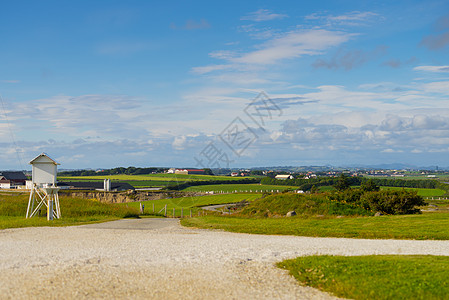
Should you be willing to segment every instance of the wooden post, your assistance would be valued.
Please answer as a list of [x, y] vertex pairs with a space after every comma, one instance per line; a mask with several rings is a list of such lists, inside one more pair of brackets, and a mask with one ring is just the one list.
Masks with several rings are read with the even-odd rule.
[[53, 202], [49, 195], [47, 195], [47, 220], [53, 220]]
[[183, 218], [183, 208], [181, 208], [181, 218]]
[[167, 203], [164, 208], [164, 215], [166, 218], [167, 214]]
[[155, 211], [155, 206], [153, 202], [152, 206], [153, 210], [153, 214]]
[[175, 218], [175, 208], [173, 208], [173, 218]]

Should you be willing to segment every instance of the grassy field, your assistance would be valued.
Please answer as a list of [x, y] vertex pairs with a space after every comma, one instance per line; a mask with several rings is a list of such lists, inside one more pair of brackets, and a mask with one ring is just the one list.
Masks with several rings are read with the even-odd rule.
[[358, 238], [381, 239], [426, 239], [445, 240], [449, 239], [449, 213], [426, 213], [421, 215], [406, 215], [371, 217], [354, 217], [332, 218], [319, 217], [301, 218], [296, 217], [290, 218], [247, 218], [241, 217], [207, 216], [189, 219], [184, 219], [180, 222], [185, 226], [213, 229], [222, 229], [227, 231], [258, 234], [289, 235], [319, 237], [337, 237]]
[[126, 182], [137, 188], [152, 187], [165, 187], [174, 184], [181, 184], [191, 182], [214, 180], [219, 181], [235, 181], [237, 184], [241, 179], [254, 178], [256, 177], [247, 177], [243, 178], [241, 177], [219, 176], [204, 175], [160, 174], [136, 175], [131, 175], [121, 174], [119, 175], [107, 175], [85, 176], [58, 176], [58, 180], [70, 182], [71, 181], [102, 181], [107, 178], [113, 181], [119, 181]]
[[25, 218], [29, 193], [10, 193], [8, 194], [0, 194], [0, 229], [37, 226], [62, 226], [77, 225], [103, 221], [114, 220], [129, 217], [138, 217], [138, 210], [134, 208], [129, 208], [110, 204], [100, 203], [96, 201], [64, 197], [60, 197], [61, 219], [57, 219], [52, 221], [47, 221], [46, 217], [46, 213], [43, 209], [41, 215], [28, 219]]
[[221, 185], [205, 185], [188, 187], [182, 191], [216, 191], [233, 192], [236, 190], [239, 192], [250, 192], [250, 191], [254, 192], [257, 190], [258, 192], [265, 191], [269, 192], [278, 190], [283, 191], [287, 189], [297, 189], [297, 187], [291, 186], [266, 185], [257, 184], [225, 184]]
[[96, 180], [100, 181], [106, 178], [113, 180], [122, 181], [128, 181], [132, 180], [137, 181], [145, 181], [149, 180], [158, 181], [183, 181], [181, 182], [190, 181], [213, 180], [231, 180], [238, 181], [245, 178], [239, 177], [222, 176], [202, 175], [193, 175], [171, 174], [159, 174], [137, 175], [131, 175], [122, 174], [118, 175], [107, 175], [85, 176], [72, 176], [62, 177], [58, 176], [58, 180], [64, 181], [67, 180], [74, 180], [78, 181], [85, 180]]
[[[239, 202], [244, 200], [251, 201], [261, 197], [261, 194], [223, 194], [219, 195], [213, 195], [190, 197], [176, 198], [146, 201], [142, 201], [142, 204], [145, 205], [145, 213], [153, 213], [153, 203], [156, 214], [163, 209], [167, 204], [167, 215], [173, 217], [173, 209], [175, 209], [175, 216], [179, 217], [181, 213], [181, 208], [184, 209], [184, 215], [188, 215], [192, 209], [192, 214], [197, 215], [201, 208], [199, 207], [210, 205], [234, 203]], [[140, 208], [140, 202], [133, 202], [119, 205], [126, 206], [132, 208]]]
[[447, 274], [449, 267], [449, 257], [443, 256], [410, 256], [382, 255], [380, 256], [358, 256], [352, 257], [330, 256], [314, 256], [302, 257], [278, 263], [279, 267], [286, 269], [303, 285], [311, 286], [343, 298], [356, 299], [447, 299], [449, 294], [449, 280]]

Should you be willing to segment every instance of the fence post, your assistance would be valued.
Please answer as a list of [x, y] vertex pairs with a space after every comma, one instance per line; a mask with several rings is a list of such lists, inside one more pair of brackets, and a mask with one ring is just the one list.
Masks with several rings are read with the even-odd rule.
[[175, 208], [173, 208], [173, 218], [175, 218]]
[[155, 206], [153, 202], [152, 206], [153, 210], [153, 214], [155, 211]]
[[167, 214], [167, 204], [165, 204], [164, 209], [164, 215], [166, 218]]
[[181, 218], [183, 218], [183, 208], [181, 208]]

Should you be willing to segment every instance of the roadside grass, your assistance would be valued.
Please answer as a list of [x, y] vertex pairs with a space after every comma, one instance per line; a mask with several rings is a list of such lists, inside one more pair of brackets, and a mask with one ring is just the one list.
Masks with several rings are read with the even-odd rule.
[[[184, 216], [188, 215], [192, 209], [192, 214], [198, 214], [198, 211], [202, 211], [201, 207], [211, 205], [226, 204], [240, 202], [244, 200], [248, 201], [252, 201], [261, 197], [261, 194], [222, 194], [218, 195], [212, 195], [188, 197], [153, 200], [139, 202], [135, 202], [116, 204], [120, 206], [125, 206], [136, 209], [140, 207], [140, 203], [145, 206], [145, 210], [146, 214], [153, 214], [164, 213], [160, 211], [167, 205], [167, 216], [173, 217], [173, 209], [175, 209], [175, 217], [179, 217], [181, 214], [181, 207], [184, 211]], [[154, 213], [153, 210], [153, 203], [154, 205]]]
[[401, 255], [373, 255], [371, 256], [356, 256], [352, 257], [334, 256], [308, 256], [284, 261], [277, 264], [279, 268], [287, 269], [301, 284], [313, 287], [340, 297], [352, 299], [447, 299], [449, 292], [449, 279], [447, 275], [449, 268], [449, 256]]
[[192, 186], [182, 190], [185, 191], [211, 191], [218, 192], [216, 191], [233, 192], [236, 190], [239, 192], [255, 192], [257, 189], [257, 192], [264, 192], [264, 191], [268, 192], [275, 191], [280, 190], [278, 191], [283, 191], [287, 189], [297, 189], [297, 187], [293, 186], [266, 185], [258, 184], [222, 184], [220, 185], [206, 185]]
[[441, 240], [449, 240], [449, 213], [425, 213], [420, 215], [403, 215], [372, 217], [345, 217], [341, 218], [331, 217], [313, 217], [303, 218], [295, 217], [287, 218], [283, 217], [277, 218], [255, 218], [228, 216], [206, 216], [181, 220], [181, 224], [188, 227], [193, 227], [209, 229], [220, 229], [232, 232], [248, 233], [253, 234], [286, 235], [317, 237], [336, 237], [355, 238], [378, 239], [413, 239], [424, 240], [428, 239]]
[[61, 219], [56, 219], [52, 221], [47, 221], [46, 216], [46, 207], [42, 208], [39, 215], [29, 219], [25, 219], [28, 201], [28, 193], [16, 193], [8, 195], [0, 193], [0, 229], [21, 227], [42, 226], [64, 226], [77, 225], [95, 222], [114, 220], [123, 218], [134, 217], [138, 217], [138, 210], [134, 208], [121, 207], [116, 205], [102, 203], [92, 200], [87, 200], [78, 198], [60, 197]]

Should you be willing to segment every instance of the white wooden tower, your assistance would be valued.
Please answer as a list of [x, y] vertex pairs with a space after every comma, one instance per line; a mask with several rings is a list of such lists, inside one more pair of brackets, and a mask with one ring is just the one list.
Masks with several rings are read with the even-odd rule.
[[26, 216], [26, 218], [30, 218], [36, 215], [42, 206], [47, 206], [47, 220], [52, 220], [55, 218], [60, 218], [61, 216], [58, 193], [59, 188], [56, 186], [57, 170], [57, 162], [44, 153], [42, 153], [29, 162], [32, 166], [32, 184]]

